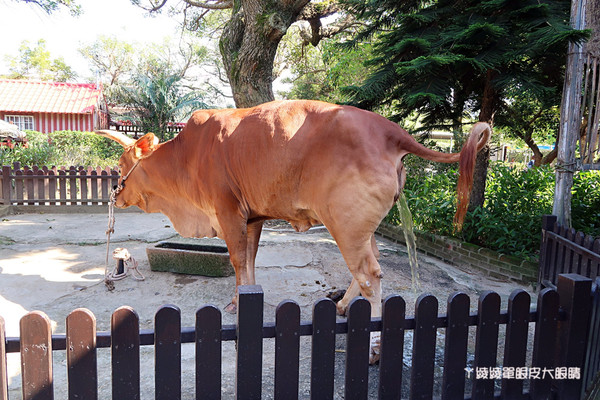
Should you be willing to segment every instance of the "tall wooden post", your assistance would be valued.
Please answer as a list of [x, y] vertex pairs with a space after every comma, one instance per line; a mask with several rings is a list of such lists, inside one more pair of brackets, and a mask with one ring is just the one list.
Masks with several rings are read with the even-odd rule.
[[[563, 226], [571, 226], [571, 191], [573, 183], [573, 174], [576, 168], [575, 150], [581, 124], [582, 79], [584, 63], [583, 44], [574, 44], [570, 43], [568, 49], [568, 54], [563, 91], [561, 109], [560, 130], [556, 168], [555, 193], [553, 208], [553, 214], [558, 217], [558, 223]], [[585, 28], [585, 19], [587, 0], [572, 0], [570, 21], [572, 28], [580, 30]]]

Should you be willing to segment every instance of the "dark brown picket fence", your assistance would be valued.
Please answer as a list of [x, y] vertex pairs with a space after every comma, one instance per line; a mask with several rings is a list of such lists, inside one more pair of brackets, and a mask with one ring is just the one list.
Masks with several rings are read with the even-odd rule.
[[542, 287], [555, 287], [559, 274], [576, 273], [594, 279], [600, 275], [600, 238], [595, 238], [580, 232], [558, 225], [556, 216], [546, 215], [542, 221], [542, 240], [540, 252], [538, 283]]
[[[181, 399], [181, 343], [195, 343], [196, 364], [195, 399], [221, 399], [222, 341], [236, 340], [236, 399], [260, 399], [262, 394], [263, 339], [275, 338], [274, 399], [299, 399], [300, 336], [312, 335], [310, 398], [315, 399], [334, 399], [335, 344], [337, 335], [346, 335], [344, 399], [368, 399], [369, 393], [369, 357], [370, 331], [381, 331], [381, 355], [377, 393], [380, 399], [399, 399], [401, 395], [405, 332], [412, 331], [412, 352], [408, 393], [411, 399], [433, 398], [434, 386], [438, 386], [443, 399], [548, 399], [579, 399], [584, 392], [585, 358], [591, 307], [591, 280], [577, 275], [561, 275], [558, 281], [558, 290], [548, 288], [539, 292], [536, 309], [531, 309], [529, 294], [519, 289], [511, 294], [506, 311], [501, 311], [499, 294], [487, 291], [480, 296], [477, 313], [470, 313], [469, 297], [462, 292], [449, 296], [446, 314], [438, 315], [438, 298], [424, 294], [416, 301], [414, 317], [407, 317], [405, 301], [397, 294], [384, 300], [382, 319], [370, 319], [370, 303], [359, 297], [350, 304], [347, 320], [336, 321], [335, 304], [327, 298], [314, 304], [312, 322], [301, 322], [299, 305], [292, 301], [284, 301], [277, 307], [275, 323], [263, 323], [263, 292], [259, 285], [239, 287], [238, 320], [236, 325], [222, 325], [221, 311], [213, 306], [204, 306], [197, 311], [195, 328], [181, 328], [180, 310], [174, 306], [164, 306], [156, 313], [154, 330], [140, 331], [138, 316], [132, 308], [122, 307], [112, 315], [110, 332], [96, 332], [95, 318], [88, 310], [76, 309], [67, 318], [66, 335], [51, 335], [50, 319], [40, 312], [31, 312], [22, 318], [20, 338], [4, 338], [4, 325], [0, 318], [0, 399], [7, 399], [6, 352], [20, 352], [22, 357], [23, 400], [53, 399], [52, 352], [66, 350], [69, 399], [98, 399], [98, 375], [96, 354], [98, 348], [112, 348], [112, 399], [140, 399], [140, 346], [153, 345], [155, 352], [155, 399]], [[436, 335], [440, 329], [445, 335], [443, 362], [436, 362]], [[475, 326], [475, 350], [469, 348], [469, 329]], [[441, 379], [433, 372], [436, 365], [444, 371]], [[501, 365], [497, 365], [498, 349], [503, 349]], [[504, 335], [499, 335], [499, 325], [505, 325]], [[531, 364], [527, 364], [527, 353], [531, 354]]]
[[110, 169], [75, 167], [66, 168], [46, 167], [39, 168], [35, 166], [31, 168], [25, 167], [21, 168], [17, 163], [14, 167], [2, 166], [0, 204], [12, 206], [29, 207], [35, 207], [39, 209], [45, 206], [84, 206], [107, 205], [112, 187], [118, 183], [119, 175], [118, 171]]
[[595, 384], [595, 389], [600, 396], [600, 238], [595, 238], [571, 228], [567, 228], [557, 224], [557, 216], [547, 215], [542, 218], [542, 240], [540, 254], [538, 285], [542, 288], [555, 288], [560, 274], [575, 273], [595, 280], [591, 320], [587, 346], [585, 374], [582, 378], [586, 387], [591, 388]]
[[[141, 126], [137, 125], [131, 125], [117, 124], [115, 127], [117, 131], [124, 133], [131, 136], [136, 139], [145, 134], [146, 133]], [[186, 124], [177, 123], [179, 124], [171, 124], [166, 128], [166, 132], [175, 135], [181, 132]]]

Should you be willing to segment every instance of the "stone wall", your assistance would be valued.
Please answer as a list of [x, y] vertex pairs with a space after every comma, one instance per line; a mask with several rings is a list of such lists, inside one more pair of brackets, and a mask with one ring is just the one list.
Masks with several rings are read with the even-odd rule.
[[[452, 238], [440, 236], [428, 233], [415, 231], [418, 250], [426, 255], [435, 257], [453, 265], [469, 270], [478, 270], [493, 278], [504, 280], [510, 280], [522, 283], [531, 283], [537, 281], [538, 263], [511, 256], [506, 255]], [[397, 243], [405, 244], [404, 234], [401, 227], [383, 223], [378, 228], [377, 233]]]

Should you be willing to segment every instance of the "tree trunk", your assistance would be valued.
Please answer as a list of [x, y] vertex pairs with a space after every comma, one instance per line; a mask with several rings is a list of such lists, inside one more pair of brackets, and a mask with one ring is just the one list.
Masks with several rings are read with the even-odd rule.
[[[485, 199], [485, 193], [487, 174], [489, 163], [490, 147], [488, 142], [477, 155], [474, 174], [473, 183], [468, 210], [472, 211], [478, 207], [483, 207]], [[493, 119], [498, 101], [498, 94], [492, 82], [496, 75], [496, 72], [490, 70], [487, 73], [482, 99], [481, 107], [479, 117], [479, 121], [486, 122], [493, 126]]]
[[[560, 138], [558, 145], [556, 166], [555, 193], [553, 205], [553, 215], [557, 216], [559, 225], [571, 227], [571, 193], [573, 182], [573, 173], [575, 169], [575, 153], [576, 141], [580, 134], [581, 118], [579, 113], [582, 97], [581, 89], [582, 85], [584, 58], [582, 45], [570, 43], [568, 49], [568, 53], [561, 108], [560, 126], [559, 130]], [[585, 0], [573, 0], [571, 8], [571, 26], [576, 29], [584, 28], [586, 4], [592, 3]]]
[[220, 39], [220, 49], [226, 71], [232, 90], [235, 103], [237, 107], [249, 107], [274, 100], [272, 87], [273, 75], [273, 64], [278, 45], [288, 28], [297, 18], [300, 12], [309, 0], [282, 0], [276, 1], [254, 0], [235, 0], [231, 18], [228, 22]]
[[600, 56], [600, 2], [596, 1], [587, 1], [586, 20], [586, 28], [592, 30], [591, 36], [589, 40], [585, 46], [585, 50], [595, 56]]

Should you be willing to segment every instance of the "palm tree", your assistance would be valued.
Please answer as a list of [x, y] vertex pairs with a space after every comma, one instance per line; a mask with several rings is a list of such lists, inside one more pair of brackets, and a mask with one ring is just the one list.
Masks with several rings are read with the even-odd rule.
[[169, 72], [161, 68], [150, 69], [147, 73], [141, 73], [134, 77], [132, 86], [121, 86], [118, 91], [119, 102], [130, 109], [137, 118], [144, 132], [153, 132], [162, 140], [169, 140], [174, 135], [167, 130], [169, 123], [187, 119], [195, 109], [208, 108], [200, 92], [193, 90], [185, 90], [181, 74]]

